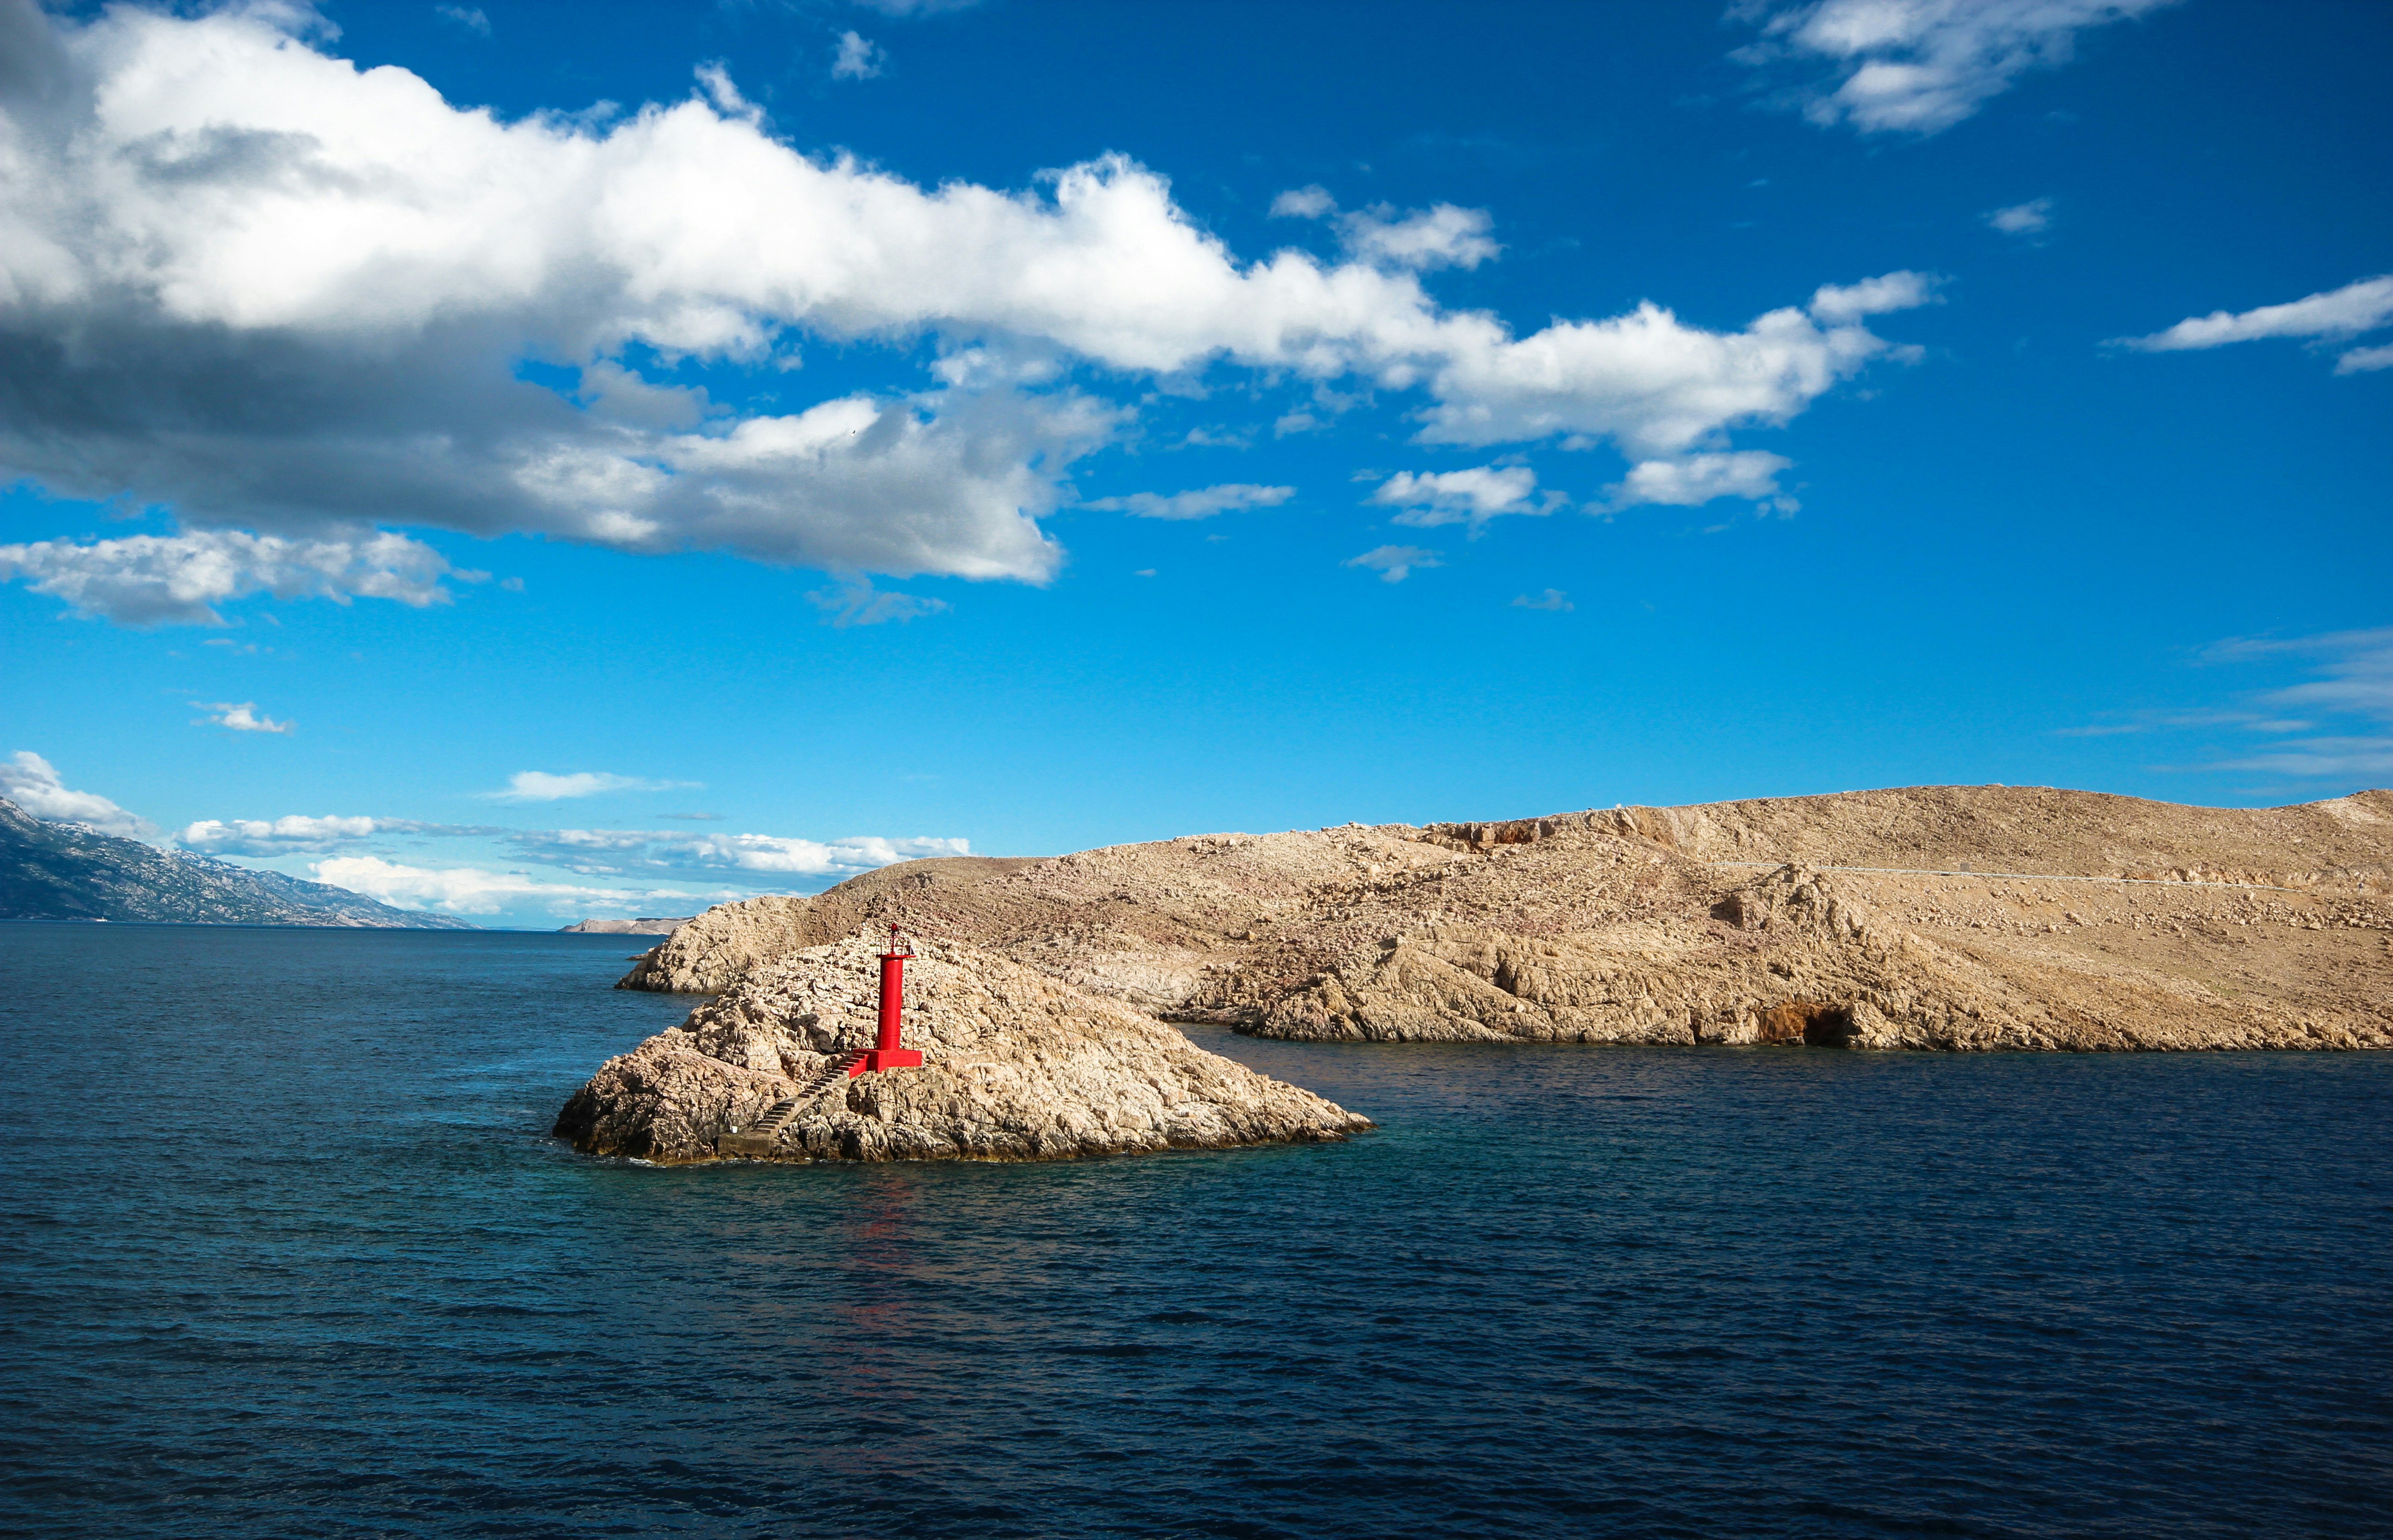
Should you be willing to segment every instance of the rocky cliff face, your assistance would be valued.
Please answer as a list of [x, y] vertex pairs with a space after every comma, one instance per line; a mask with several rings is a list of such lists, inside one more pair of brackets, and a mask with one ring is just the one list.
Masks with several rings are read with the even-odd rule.
[[1288, 1038], [1540, 1038], [1931, 1048], [2371, 1047], [2393, 1040], [2393, 792], [2263, 811], [2202, 809], [2045, 789], [1928, 788], [1670, 809], [1624, 808], [1494, 822], [1184, 838], [1029, 862], [913, 862], [807, 898], [712, 910], [651, 956], [625, 985], [719, 988], [786, 946], [818, 944], [827, 921], [900, 920], [918, 933], [967, 942], [1139, 1011]]
[[713, 1159], [730, 1140], [791, 1097], [805, 1098], [796, 1115], [755, 1155], [777, 1160], [1039, 1159], [1334, 1139], [1371, 1127], [1367, 1119], [1197, 1048], [1177, 1030], [1001, 958], [962, 945], [933, 943], [909, 966], [906, 1046], [924, 1053], [922, 1067], [849, 1077], [838, 1070], [845, 1051], [871, 1045], [877, 1004], [877, 946], [854, 938], [785, 955], [692, 1012], [687, 1023], [608, 1063], [562, 1111], [555, 1129], [584, 1152], [675, 1163]]

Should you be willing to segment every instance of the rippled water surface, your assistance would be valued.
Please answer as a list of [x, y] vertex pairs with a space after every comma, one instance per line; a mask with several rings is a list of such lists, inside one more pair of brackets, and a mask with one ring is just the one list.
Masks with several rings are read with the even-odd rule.
[[625, 938], [0, 925], [0, 1529], [42, 1534], [503, 1535], [2385, 1534], [2393, 1503], [2393, 1058], [2382, 1056], [1874, 1056], [1824, 1051], [1282, 1045], [1197, 1030], [1207, 1045], [1369, 1114], [1383, 1129], [1349, 1144], [1040, 1166], [660, 1169], [582, 1160], [543, 1137], [557, 1106], [599, 1061], [678, 1019], [689, 1001], [609, 991]]

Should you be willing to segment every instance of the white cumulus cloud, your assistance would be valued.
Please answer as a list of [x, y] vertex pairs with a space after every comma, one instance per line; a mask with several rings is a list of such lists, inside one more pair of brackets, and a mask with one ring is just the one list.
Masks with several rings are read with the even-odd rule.
[[320, 854], [383, 834], [488, 834], [494, 830], [425, 823], [415, 820], [364, 816], [293, 815], [272, 819], [207, 819], [191, 822], [174, 836], [174, 842], [185, 848], [208, 854], [266, 856], [294, 854]]
[[295, 539], [224, 529], [196, 529], [167, 536], [140, 535], [86, 542], [52, 541], [0, 545], [0, 577], [21, 578], [34, 591], [65, 599], [76, 611], [129, 624], [223, 623], [215, 606], [264, 591], [282, 598], [322, 597], [345, 604], [353, 596], [388, 598], [420, 608], [450, 598], [438, 581], [452, 570], [441, 555], [419, 542], [388, 531]]
[[103, 833], [145, 840], [158, 832], [154, 825], [100, 795], [67, 788], [54, 766], [42, 756], [30, 750], [19, 750], [0, 765], [0, 793], [31, 816], [43, 820], [86, 824]]
[[696, 873], [810, 877], [848, 876], [909, 860], [970, 855], [968, 840], [939, 837], [890, 838], [861, 836], [823, 842], [758, 834], [686, 834], [629, 830], [561, 829], [517, 832], [506, 837], [508, 845], [528, 860], [564, 866], [587, 875]]
[[[1175, 203], [1163, 176], [1118, 156], [1072, 165], [1019, 192], [956, 182], [928, 189], [843, 158], [808, 156], [774, 138], [726, 74], [710, 68], [687, 98], [608, 119], [458, 109], [404, 68], [359, 69], [301, 9], [255, 5], [183, 16], [121, 6], [81, 20], [0, 0], [0, 470], [66, 496], [169, 504], [184, 527], [165, 546], [43, 543], [0, 549], [7, 570], [93, 612], [134, 620], [207, 620], [224, 598], [259, 590], [434, 601], [442, 569], [426, 546], [366, 546], [376, 523], [437, 526], [483, 537], [524, 531], [647, 554], [698, 548], [840, 571], [1046, 581], [1063, 555], [1040, 527], [1073, 462], [1113, 437], [1131, 411], [1101, 395], [1115, 380], [1226, 369], [1419, 396], [1425, 442], [1616, 441], [1635, 458], [1718, 449], [1742, 424], [1783, 423], [1893, 347], [1864, 322], [1895, 303], [1790, 306], [1725, 332], [1689, 324], [1658, 304], [1518, 335], [1491, 314], [1445, 310], [1423, 288], [1419, 269], [1492, 258], [1485, 215], [1447, 205], [1347, 215], [1348, 260], [1329, 264], [1293, 249], [1244, 262]], [[910, 343], [935, 335], [947, 362], [924, 385], [746, 413], [642, 372], [650, 355], [776, 370], [817, 344]], [[528, 356], [564, 362], [577, 381], [555, 390], [517, 372]], [[233, 532], [334, 550], [204, 549]], [[1873, 293], [1925, 294], [1896, 274]]]
[[1124, 512], [1133, 516], [1170, 520], [1203, 519], [1231, 510], [1277, 506], [1295, 494], [1295, 488], [1249, 484], [1224, 484], [1166, 495], [1144, 492], [1089, 501], [1082, 505], [1092, 510]]
[[2027, 71], [2068, 63], [2079, 33], [2150, 14], [2177, 0], [1740, 0], [1730, 7], [1731, 18], [1760, 23], [1760, 39], [1732, 56], [1753, 66], [1790, 61], [1798, 67], [1826, 62], [1834, 84], [1810, 82], [1796, 92], [1807, 118], [1824, 126], [1846, 122], [1864, 132], [1938, 133], [1971, 116]]
[[548, 802], [624, 791], [649, 791], [698, 788], [701, 783], [654, 779], [607, 773], [581, 772], [561, 775], [534, 771], [515, 773], [505, 790], [477, 794], [485, 800], [511, 803]]
[[1776, 476], [1792, 465], [1786, 458], [1765, 451], [1734, 451], [1644, 462], [1633, 465], [1622, 482], [1607, 489], [1615, 507], [1652, 504], [1696, 506], [1722, 497], [1780, 500]]
[[1401, 508], [1391, 522], [1422, 529], [1466, 522], [1475, 529], [1491, 518], [1507, 514], [1546, 515], [1564, 502], [1560, 493], [1550, 492], [1542, 499], [1535, 498], [1536, 476], [1529, 467], [1487, 465], [1441, 473], [1398, 473], [1373, 491], [1371, 502]]
[[603, 887], [556, 881], [519, 872], [499, 872], [473, 867], [421, 868], [370, 855], [336, 856], [309, 865], [315, 880], [362, 894], [399, 907], [438, 910], [460, 915], [488, 915], [520, 907], [536, 907], [560, 917], [599, 908], [625, 908], [655, 904], [702, 906], [740, 895], [735, 892], [694, 894], [674, 890]]
[[[2112, 339], [2112, 344], [2145, 351], [2195, 350], [2268, 338], [2347, 339], [2393, 323], [2393, 274], [2357, 281], [2339, 289], [2314, 294], [2294, 301], [2237, 312], [2216, 311], [2207, 316], [2189, 318], [2164, 331], [2142, 337]], [[2393, 364], [2393, 348], [2379, 347], [2347, 350], [2338, 361], [2337, 374], [2369, 371]]]
[[1492, 219], [1486, 212], [1440, 202], [1429, 209], [1401, 214], [1385, 204], [1340, 216], [1340, 233], [1348, 251], [1363, 261], [1417, 269], [1454, 267], [1472, 268], [1500, 254], [1502, 248], [1488, 236]]
[[1872, 359], [1894, 350], [1863, 324], [1868, 316], [1933, 302], [1935, 280], [1903, 270], [1847, 286], [1823, 285], [1807, 307], [1769, 311], [1738, 333], [1717, 333], [1684, 325], [1672, 312], [1650, 302], [1610, 320], [1556, 323], [1518, 340], [1487, 316], [1455, 317], [1446, 324], [1450, 346], [1431, 381], [1436, 403], [1426, 411], [1426, 442], [1484, 445], [1561, 437], [1566, 448], [1583, 448], [1608, 437], [1634, 455], [1671, 454], [1715, 442], [1731, 424], [1784, 423]]
[[191, 705], [211, 714], [196, 724], [214, 725], [239, 732], [261, 732], [270, 734], [289, 734], [294, 725], [290, 720], [279, 721], [257, 714], [255, 701], [238, 703], [192, 701]]

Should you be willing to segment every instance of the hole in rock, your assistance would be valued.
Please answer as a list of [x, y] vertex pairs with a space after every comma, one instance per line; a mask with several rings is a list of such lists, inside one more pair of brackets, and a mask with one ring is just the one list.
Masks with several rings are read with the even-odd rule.
[[1798, 999], [1769, 1008], [1762, 1013], [1760, 1041], [1772, 1043], [1800, 1043], [1806, 1046], [1843, 1048], [1851, 1044], [1855, 1032], [1849, 1007]]

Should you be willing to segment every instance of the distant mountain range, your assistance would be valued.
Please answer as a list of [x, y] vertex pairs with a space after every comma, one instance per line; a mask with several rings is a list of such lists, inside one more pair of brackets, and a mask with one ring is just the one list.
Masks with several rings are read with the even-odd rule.
[[207, 856], [166, 851], [76, 824], [51, 823], [32, 817], [14, 803], [0, 797], [0, 918], [363, 928], [476, 929], [467, 922], [446, 916], [398, 909], [341, 888], [237, 866]]

